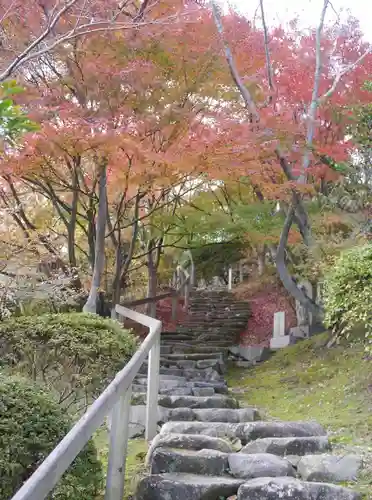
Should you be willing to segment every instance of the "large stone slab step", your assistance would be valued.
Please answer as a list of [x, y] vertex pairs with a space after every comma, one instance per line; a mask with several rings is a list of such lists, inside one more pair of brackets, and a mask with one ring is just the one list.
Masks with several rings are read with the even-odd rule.
[[326, 454], [315, 455], [307, 455], [302, 457], [296, 465], [299, 476], [303, 479], [309, 481], [332, 482], [332, 483], [345, 482], [350, 482], [355, 481], [362, 466], [362, 459], [360, 456], [351, 454], [342, 456]]
[[[166, 375], [160, 375], [160, 388], [169, 389], [175, 389], [178, 387], [205, 388], [214, 388], [215, 393], [222, 394], [228, 394], [228, 387], [224, 382], [199, 380], [195, 380], [190, 381], [184, 377], [174, 377]], [[135, 377], [135, 384], [141, 385], [145, 388], [147, 388], [147, 378], [143, 377]], [[146, 392], [146, 389], [145, 390], [141, 392]]]
[[168, 410], [167, 421], [189, 421], [212, 422], [218, 422], [239, 423], [256, 421], [260, 419], [260, 415], [257, 409], [252, 407], [252, 408], [237, 409], [223, 408], [209, 408], [203, 409], [179, 408]]
[[[174, 395], [174, 394], [186, 396], [187, 395], [194, 395], [192, 388], [185, 386], [178, 385], [173, 387], [167, 387], [169, 386], [164, 387], [160, 386], [159, 389], [159, 395]], [[137, 384], [132, 384], [132, 392], [137, 394], [138, 393], [145, 393], [147, 390], [147, 385]], [[213, 388], [211, 388], [213, 394], [215, 393]]]
[[147, 454], [145, 463], [148, 467], [151, 464], [153, 455], [158, 448], [181, 449], [199, 451], [205, 449], [211, 449], [226, 453], [233, 453], [234, 451], [232, 444], [228, 441], [220, 438], [195, 434], [158, 434], [152, 441]]
[[229, 347], [229, 341], [225, 345], [221, 345], [221, 343], [215, 344], [217, 345], [200, 346], [200, 342], [192, 340], [193, 344], [189, 343], [188, 344], [184, 343], [162, 343], [160, 352], [162, 356], [169, 354], [179, 354], [190, 353], [188, 354], [197, 353], [221, 353], [221, 352], [225, 355], [227, 354]]
[[[201, 344], [198, 338], [192, 338], [187, 341], [175, 340], [161, 340], [161, 349], [167, 349], [171, 348], [175, 350], [179, 349], [180, 350], [191, 353], [196, 352], [206, 352], [210, 353], [215, 352], [224, 352], [229, 349], [231, 345], [231, 341], [225, 337], [226, 338], [222, 338], [208, 342], [208, 345]], [[181, 354], [184, 352], [175, 352], [175, 354]]]
[[[202, 408], [208, 409], [219, 408], [238, 408], [238, 404], [235, 399], [224, 395], [216, 395], [208, 397], [186, 396], [167, 396], [159, 395], [158, 402], [159, 406], [167, 408], [191, 408], [195, 409]], [[146, 393], [135, 393], [132, 397], [132, 404], [139, 405], [145, 404], [146, 398]]]
[[243, 479], [250, 479], [258, 477], [285, 477], [283, 476], [295, 477], [296, 472], [291, 463], [284, 458], [269, 454], [243, 455], [239, 453], [235, 453], [229, 454], [214, 450], [202, 450], [198, 451], [161, 448], [157, 448], [154, 452], [151, 459], [150, 470], [152, 474], [179, 473], [197, 474], [215, 476], [224, 476], [229, 475], [236, 478]]
[[153, 475], [145, 477], [139, 482], [136, 496], [136, 500], [211, 500], [224, 499], [237, 495], [237, 500], [361, 500], [362, 494], [347, 488], [327, 483], [314, 483], [302, 481], [291, 477], [267, 478], [257, 478], [249, 480], [237, 479], [226, 476], [213, 476], [178, 473], [166, 473]]
[[219, 437], [226, 437], [230, 439], [239, 438], [243, 445], [260, 438], [275, 437], [302, 437], [325, 436], [326, 432], [322, 426], [315, 422], [273, 422], [257, 421], [250, 423], [242, 423], [238, 424], [211, 422], [207, 423], [203, 422], [169, 422], [165, 424], [161, 430], [161, 433], [171, 433], [198, 434]]
[[243, 481], [227, 477], [216, 477], [186, 474], [165, 474], [161, 475], [154, 475], [143, 478], [139, 483], [136, 496], [136, 500], [211, 500], [224, 499], [237, 493], [239, 487]]
[[206, 360], [210, 359], [212, 360], [221, 359], [221, 361], [224, 357], [224, 352], [202, 353], [196, 352], [198, 353], [173, 354], [171, 354], [163, 356], [164, 359], [175, 361], [184, 360]]
[[[217, 371], [210, 368], [202, 369], [192, 369], [166, 368], [160, 367], [159, 375], [167, 375], [172, 376], [183, 377], [189, 380], [195, 380], [216, 381], [223, 382], [223, 377]], [[143, 375], [147, 374], [147, 366], [143, 365], [138, 373]]]
[[[156, 416], [154, 411], [154, 420], [156, 417], [158, 426], [162, 426], [167, 422], [175, 420], [190, 421], [195, 421], [208, 422], [212, 419], [215, 419], [226, 422], [250, 422], [260, 417], [255, 408], [242, 410], [238, 409], [227, 409], [215, 408], [211, 409], [195, 408], [171, 408], [158, 406]], [[145, 429], [146, 415], [146, 408], [145, 404], [139, 404], [134, 396], [130, 412], [131, 437], [143, 434]]]
[[165, 448], [157, 448], [154, 452], [151, 459], [150, 468], [151, 474], [178, 473], [182, 473], [217, 476], [226, 475], [229, 467], [228, 460], [229, 454], [210, 449], [203, 449], [198, 451], [190, 450], [173, 449]]
[[305, 482], [294, 478], [284, 477], [279, 478], [258, 478], [245, 482], [238, 490], [237, 500], [333, 500], [361, 500], [362, 496], [361, 494], [350, 489], [327, 483]]
[[[163, 357], [160, 360], [160, 365], [161, 369], [187, 369], [204, 370], [208, 368], [211, 368], [221, 374], [225, 372], [225, 366], [223, 362], [220, 358], [198, 359], [183, 359], [175, 360]], [[146, 360], [143, 365], [144, 367], [148, 367], [148, 363]]]
[[269, 453], [282, 456], [291, 455], [302, 456], [308, 454], [323, 453], [331, 449], [331, 445], [327, 436], [313, 436], [311, 437], [274, 437], [258, 439], [247, 444], [241, 451], [243, 453]]

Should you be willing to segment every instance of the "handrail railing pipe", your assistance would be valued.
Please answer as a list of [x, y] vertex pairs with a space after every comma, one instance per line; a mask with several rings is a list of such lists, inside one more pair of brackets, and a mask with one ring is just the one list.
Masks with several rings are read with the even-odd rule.
[[43, 500], [51, 492], [67, 469], [95, 432], [104, 422], [106, 417], [111, 413], [111, 422], [108, 467], [106, 481], [105, 500], [122, 500], [124, 493], [125, 467], [127, 449], [132, 382], [149, 354], [147, 396], [146, 439], [150, 440], [155, 437], [157, 430], [157, 419], [153, 417], [157, 412], [159, 381], [160, 338], [162, 323], [158, 320], [118, 305], [115, 311], [120, 315], [137, 322], [149, 328], [149, 333], [131, 359], [62, 440], [12, 498], [12, 500]]

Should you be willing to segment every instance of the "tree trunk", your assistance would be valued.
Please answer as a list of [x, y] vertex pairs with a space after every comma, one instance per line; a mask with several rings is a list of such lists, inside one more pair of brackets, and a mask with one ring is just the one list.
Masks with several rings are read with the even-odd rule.
[[107, 206], [107, 189], [106, 166], [106, 161], [104, 160], [100, 168], [99, 187], [99, 198], [98, 211], [96, 225], [96, 234], [95, 251], [94, 266], [91, 286], [88, 299], [82, 311], [96, 314], [96, 308], [98, 292], [101, 284], [102, 275], [104, 270], [105, 252], [105, 237], [107, 217], [106, 218]]
[[[147, 296], [148, 298], [156, 296], [157, 284], [157, 270], [152, 259], [152, 251], [148, 257], [148, 285]], [[156, 317], [156, 302], [152, 302], [147, 305], [147, 314], [152, 317]]]
[[276, 265], [278, 273], [285, 288], [291, 296], [292, 296], [297, 300], [312, 313], [318, 314], [323, 310], [299, 288], [293, 279], [287, 268], [285, 260], [285, 252], [289, 231], [290, 230], [295, 212], [295, 208], [291, 206], [288, 211], [282, 232], [276, 255]]
[[77, 187], [76, 174], [74, 174], [74, 189], [72, 197], [71, 210], [71, 215], [69, 223], [67, 228], [68, 234], [68, 246], [69, 264], [72, 269], [77, 267], [75, 238], [77, 214], [79, 194]]
[[257, 252], [258, 252], [257, 264], [258, 266], [258, 275], [261, 276], [264, 274], [266, 265], [266, 245], [264, 245], [262, 249], [259, 248]]

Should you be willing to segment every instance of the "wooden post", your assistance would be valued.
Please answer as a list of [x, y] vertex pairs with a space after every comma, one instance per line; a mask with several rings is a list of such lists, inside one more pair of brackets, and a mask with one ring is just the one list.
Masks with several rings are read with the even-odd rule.
[[233, 275], [232, 270], [232, 266], [230, 266], [228, 272], [228, 289], [229, 291], [232, 290]]
[[190, 288], [190, 284], [188, 282], [185, 286], [184, 293], [184, 309], [187, 310], [189, 303]]
[[176, 321], [177, 317], [177, 313], [178, 297], [179, 296], [176, 295], [172, 296], [172, 314], [171, 318], [173, 322]]
[[124, 493], [125, 473], [129, 428], [129, 423], [131, 400], [132, 391], [130, 386], [124, 395], [123, 394], [115, 405], [112, 412], [112, 418], [110, 432], [110, 440], [108, 465], [106, 483], [105, 500], [122, 500]]
[[242, 283], [244, 278], [243, 269], [243, 262], [241, 261], [239, 261], [239, 279], [240, 283]]
[[192, 287], [196, 286], [196, 272], [194, 263], [192, 260], [190, 268], [190, 284]]
[[151, 318], [156, 318], [156, 309], [157, 305], [155, 301], [151, 303], [150, 302], [149, 309], [149, 316], [153, 317]]
[[158, 399], [159, 385], [160, 357], [160, 331], [150, 351], [149, 356], [148, 372], [147, 395], [146, 421], [145, 437], [147, 441], [151, 441], [156, 436], [157, 432]]

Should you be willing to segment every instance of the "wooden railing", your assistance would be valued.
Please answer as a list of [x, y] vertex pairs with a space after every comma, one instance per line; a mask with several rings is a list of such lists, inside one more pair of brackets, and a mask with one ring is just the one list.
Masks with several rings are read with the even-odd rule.
[[[13, 497], [12, 500], [43, 500], [54, 488], [62, 476], [96, 431], [104, 422], [106, 417], [111, 416], [108, 465], [105, 492], [105, 500], [122, 500], [124, 495], [125, 467], [126, 461], [131, 400], [132, 393], [131, 389], [134, 379], [139, 372], [145, 360], [149, 357], [147, 381], [146, 421], [145, 436], [148, 441], [152, 440], [157, 432], [157, 419], [153, 417], [157, 412], [159, 385], [160, 339], [162, 325], [161, 321], [151, 317], [129, 309], [121, 305], [116, 305], [116, 311], [121, 319], [127, 318], [149, 328], [149, 333], [129, 362], [116, 376], [113, 380], [86, 412]], [[179, 265], [176, 272], [181, 282], [177, 289], [165, 295], [178, 297], [183, 295], [187, 304], [194, 269], [190, 272]], [[132, 302], [132, 307], [137, 303], [146, 304], [148, 300], [157, 301], [164, 298], [164, 294], [159, 296]]]
[[156, 303], [167, 298], [172, 298], [172, 322], [176, 319], [178, 299], [183, 298], [185, 310], [188, 308], [190, 292], [196, 281], [195, 274], [195, 270], [191, 254], [190, 255], [190, 264], [187, 268], [180, 265], [177, 266], [173, 277], [173, 285], [168, 292], [162, 293], [153, 297], [149, 297], [122, 302], [124, 307], [132, 308], [143, 305]]

